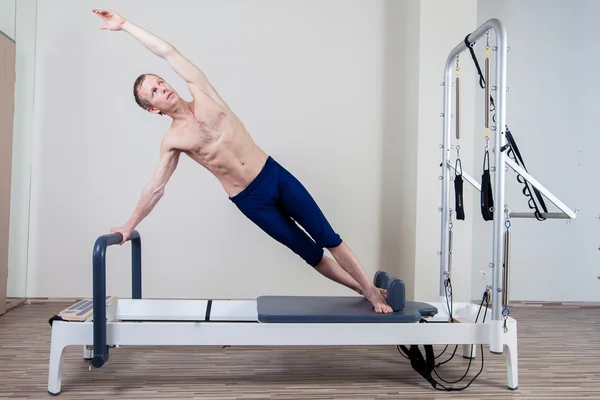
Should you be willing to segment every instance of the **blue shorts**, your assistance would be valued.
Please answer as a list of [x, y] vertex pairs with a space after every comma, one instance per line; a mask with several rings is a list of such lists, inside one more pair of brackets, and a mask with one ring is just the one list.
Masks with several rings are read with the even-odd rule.
[[264, 167], [254, 180], [241, 192], [230, 199], [240, 210], [244, 214], [270, 236], [289, 248], [303, 259], [310, 265], [314, 267], [321, 262], [324, 252], [323, 248], [331, 248], [339, 246], [342, 242], [341, 238], [332, 228], [313, 198], [305, 188], [295, 177], [272, 158], [268, 157]]

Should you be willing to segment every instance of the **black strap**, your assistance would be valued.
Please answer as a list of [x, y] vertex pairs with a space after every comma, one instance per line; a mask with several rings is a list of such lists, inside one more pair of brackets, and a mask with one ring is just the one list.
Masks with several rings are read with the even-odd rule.
[[[533, 210], [537, 219], [541, 221], [545, 220], [540, 211], [540, 206], [544, 212], [547, 213], [547, 208], [542, 195], [541, 194], [538, 189], [532, 186], [524, 179], [522, 175], [517, 174], [517, 181], [524, 185], [522, 192], [526, 197], [529, 197], [528, 203], [528, 207]], [[528, 172], [522, 157], [514, 139], [507, 125], [505, 126], [507, 143], [500, 151], [507, 151], [507, 155], [526, 171]], [[465, 37], [464, 42], [470, 53], [480, 78], [479, 83], [481, 88], [485, 88], [486, 82], [471, 44], [468, 40], [470, 34]], [[495, 110], [494, 98], [490, 95], [490, 103], [491, 111]], [[495, 123], [495, 114], [492, 119]], [[483, 195], [483, 183], [482, 185], [482, 197]], [[532, 194], [532, 190], [535, 195], [535, 199]]]
[[210, 315], [212, 304], [212, 300], [208, 300], [207, 309], [206, 307], [205, 321], [210, 321]]
[[[480, 197], [481, 201], [480, 208], [481, 206], [481, 212], [484, 220], [487, 221], [493, 220], [493, 209], [494, 205], [493, 198], [491, 183], [491, 179], [489, 169], [489, 152], [490, 151], [486, 150], [484, 156], [483, 169], [481, 185], [481, 193]], [[487, 162], [487, 168], [486, 165], [486, 160]]]
[[434, 364], [435, 358], [432, 345], [423, 345], [426, 353], [425, 358], [420, 350], [418, 345], [411, 345], [409, 350], [405, 345], [400, 345], [400, 347], [410, 360], [412, 368], [426, 379], [435, 389], [438, 384], [432, 376], [431, 372], [432, 372], [435, 366]]
[[464, 41], [466, 46], [470, 52], [471, 56], [475, 63], [478, 73], [480, 77], [479, 83], [481, 88], [485, 88], [486, 82], [476, 57], [475, 53], [471, 44], [468, 40], [470, 34], [465, 37]]
[[[454, 185], [455, 189], [455, 198], [456, 220], [464, 220], [465, 218], [463, 199], [463, 186], [462, 169], [462, 165], [461, 161], [458, 157], [456, 161]], [[460, 172], [458, 172], [459, 168], [460, 164]]]
[[[538, 220], [542, 221], [546, 219], [546, 218], [542, 216], [539, 208], [541, 207], [544, 213], [548, 213], [547, 207], [541, 194], [538, 189], [530, 185], [528, 181], [524, 179], [522, 175], [517, 174], [517, 180], [524, 185], [522, 192], [526, 197], [529, 197], [528, 204], [529, 208], [534, 210], [534, 214]], [[517, 165], [521, 166], [524, 170], [528, 172], [515, 140], [507, 126], [506, 131], [506, 135], [507, 143], [501, 151], [507, 150], [507, 156], [514, 160]], [[539, 203], [539, 207], [532, 194], [532, 189], [535, 197]]]

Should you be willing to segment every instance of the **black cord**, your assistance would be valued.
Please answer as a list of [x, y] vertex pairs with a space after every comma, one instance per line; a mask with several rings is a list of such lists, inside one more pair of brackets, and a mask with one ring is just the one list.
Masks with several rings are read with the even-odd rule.
[[454, 350], [450, 358], [445, 361], [441, 362], [436, 365], [436, 368], [447, 363], [454, 358], [456, 352], [458, 348], [458, 345], [456, 345]]
[[443, 351], [437, 356], [434, 358], [436, 359], [443, 355], [447, 349], [448, 347], [448, 345], [446, 345]]
[[408, 360], [410, 360], [410, 358], [404, 354], [401, 350], [400, 345], [396, 345], [397, 350], [400, 354], [403, 357]]
[[[449, 278], [448, 277], [445, 286], [445, 293], [446, 303], [449, 311], [450, 317], [450, 323], [454, 323], [453, 314], [453, 301], [450, 301], [450, 304], [448, 304], [448, 286], [450, 289], [450, 294], [452, 298], [452, 288], [451, 279]], [[452, 360], [457, 350], [458, 346], [459, 345], [457, 345], [449, 359], [447, 359], [447, 360], [437, 364], [436, 367], [438, 367], [441, 365], [445, 364], [451, 360]], [[449, 346], [447, 344], [446, 347], [442, 353], [436, 357], [434, 358], [436, 359], [440, 357], [446, 350]]]
[[[466, 386], [459, 388], [447, 388], [443, 385], [438, 383], [438, 385], [442, 388], [434, 387], [436, 390], [443, 391], [460, 391], [464, 390], [469, 387], [482, 372], [484, 367], [483, 350], [483, 345], [480, 345], [480, 347], [482, 355], [482, 362], [481, 367], [479, 371], [471, 380]], [[462, 379], [460, 380], [464, 379], [464, 375]], [[435, 373], [435, 368], [434, 371]], [[437, 371], [436, 374], [437, 376]]]
[[[461, 391], [469, 387], [482, 372], [484, 367], [483, 345], [481, 343], [480, 347], [482, 360], [481, 367], [479, 371], [471, 380], [466, 386], [459, 388], [448, 388], [438, 382], [439, 388], [434, 386], [435, 390], [446, 391]], [[472, 363], [472, 357], [470, 357], [468, 366], [467, 370], [463, 376], [459, 379], [455, 381], [447, 381], [440, 377], [435, 368], [434, 367], [433, 371], [443, 382], [451, 384], [457, 383], [461, 381], [465, 378], [469, 371]], [[482, 323], [484, 324], [487, 313], [489, 306], [489, 299], [487, 293], [487, 287], [483, 299], [480, 305], [478, 316], [481, 309], [485, 300], [486, 306]], [[475, 322], [477, 322], [477, 317]]]
[[453, 317], [453, 303], [451, 300], [449, 303], [448, 292], [448, 288], [450, 291], [450, 297], [452, 297], [452, 288], [451, 279], [448, 277], [446, 280], [444, 287], [445, 287], [445, 296], [446, 302], [448, 309], [450, 318], [450, 322], [452, 323], [454, 322]]
[[[427, 378], [435, 389], [441, 391], [462, 391], [469, 387], [482, 372], [485, 364], [484, 359], [483, 346], [481, 343], [480, 348], [482, 360], [480, 369], [476, 375], [462, 388], [447, 387], [435, 380], [430, 376]], [[436, 376], [443, 382], [449, 384], [454, 384], [463, 381], [470, 370], [472, 363], [472, 353], [469, 358], [469, 364], [465, 373], [460, 379], [453, 381], [446, 380], [439, 375], [436, 369], [440, 366], [450, 361], [454, 356], [458, 348], [457, 344], [454, 351], [449, 359], [434, 366], [432, 369]], [[488, 297], [489, 288], [486, 288], [481, 301], [475, 322], [477, 324], [484, 302], [486, 303], [482, 324], [484, 323], [487, 316], [487, 312], [489, 308], [489, 295]], [[401, 352], [401, 346], [396, 346], [399, 353], [405, 358], [412, 362], [413, 360]], [[451, 283], [448, 279], [446, 286], [451, 288]], [[444, 353], [448, 347], [446, 344], [446, 347], [442, 353], [436, 357], [436, 359]], [[452, 313], [452, 307], [449, 306], [450, 313]], [[446, 293], [446, 299], [448, 303], [447, 291]]]

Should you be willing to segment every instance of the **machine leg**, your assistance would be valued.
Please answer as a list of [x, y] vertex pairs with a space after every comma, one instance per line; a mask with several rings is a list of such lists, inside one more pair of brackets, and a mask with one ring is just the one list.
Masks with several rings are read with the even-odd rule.
[[463, 345], [463, 358], [470, 359], [475, 359], [476, 357], [476, 353], [477, 347], [473, 345]]
[[92, 359], [93, 355], [93, 347], [90, 345], [86, 345], [84, 346], [83, 347], [83, 356], [84, 360], [88, 361]]
[[516, 324], [509, 327], [508, 332], [504, 333], [505, 337], [505, 344], [507, 347], [506, 357], [507, 367], [508, 389], [515, 390], [518, 388], [518, 358], [517, 341]]
[[54, 337], [51, 343], [48, 378], [48, 392], [53, 395], [58, 395], [61, 389], [63, 366], [63, 361], [66, 344]]

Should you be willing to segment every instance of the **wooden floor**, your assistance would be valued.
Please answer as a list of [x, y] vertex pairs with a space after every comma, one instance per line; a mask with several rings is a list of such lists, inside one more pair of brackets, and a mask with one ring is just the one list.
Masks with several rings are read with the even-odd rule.
[[[342, 399], [600, 399], [600, 308], [514, 306], [510, 312], [519, 322], [519, 350], [520, 384], [518, 390], [511, 391], [506, 388], [505, 356], [491, 355], [487, 349], [484, 353], [484, 370], [471, 386], [462, 392], [450, 393], [436, 391], [412, 369], [408, 361], [400, 356], [395, 347], [345, 348], [334, 347], [314, 348], [257, 348], [133, 347], [113, 349], [108, 363], [101, 368], [88, 371], [89, 362], [83, 360], [81, 346], [66, 349], [62, 390], [59, 399]], [[0, 399], [34, 399], [55, 398], [47, 393], [47, 375], [50, 334], [49, 318], [69, 304], [26, 304], [0, 317]], [[457, 379], [465, 373], [468, 363], [458, 353], [454, 359], [439, 368], [438, 373], [446, 380]], [[464, 386], [481, 368], [481, 358], [477, 358], [471, 367], [466, 380], [456, 385]], [[447, 360], [448, 351], [436, 361]], [[437, 348], [436, 355], [444, 348]]]

